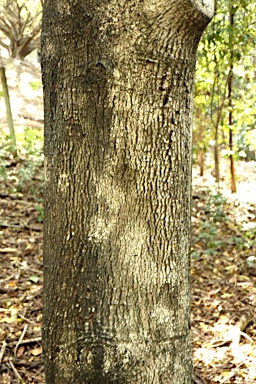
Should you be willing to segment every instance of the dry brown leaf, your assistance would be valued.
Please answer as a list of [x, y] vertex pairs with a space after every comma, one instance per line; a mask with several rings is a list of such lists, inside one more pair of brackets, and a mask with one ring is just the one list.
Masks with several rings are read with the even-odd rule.
[[17, 351], [16, 356], [18, 358], [22, 356], [25, 350], [25, 347], [24, 346], [20, 346]]
[[42, 354], [42, 347], [38, 347], [38, 348], [31, 349], [29, 352], [34, 356], [38, 356], [38, 355]]

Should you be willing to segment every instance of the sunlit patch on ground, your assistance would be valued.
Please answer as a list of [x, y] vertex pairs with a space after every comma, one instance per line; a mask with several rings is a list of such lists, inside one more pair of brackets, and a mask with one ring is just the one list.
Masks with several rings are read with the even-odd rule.
[[[214, 184], [214, 180], [210, 174], [204, 177], [204, 184], [196, 175], [194, 179], [193, 206], [193, 217], [192, 224], [193, 228], [192, 245], [192, 318], [193, 354], [195, 377], [201, 378], [203, 383], [254, 383], [256, 379], [256, 323], [255, 316], [256, 294], [256, 200], [256, 174], [255, 163], [251, 164], [247, 163], [240, 163], [237, 169], [241, 168], [241, 185], [238, 181], [238, 193], [230, 194], [228, 182], [223, 181], [219, 187]], [[251, 320], [247, 327], [239, 332], [239, 325], [245, 325], [247, 321]]]

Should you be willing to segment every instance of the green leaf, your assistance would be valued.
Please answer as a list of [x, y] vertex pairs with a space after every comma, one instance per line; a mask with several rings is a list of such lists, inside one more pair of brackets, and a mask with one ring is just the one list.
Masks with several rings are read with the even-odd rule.
[[29, 280], [35, 283], [38, 283], [39, 281], [39, 277], [35, 275], [31, 275], [29, 278]]
[[256, 257], [254, 256], [250, 256], [246, 259], [246, 263], [247, 263], [249, 267], [254, 268], [256, 268]]

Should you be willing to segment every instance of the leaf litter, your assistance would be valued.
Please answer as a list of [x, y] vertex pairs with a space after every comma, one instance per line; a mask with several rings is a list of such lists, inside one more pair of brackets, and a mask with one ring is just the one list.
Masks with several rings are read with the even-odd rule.
[[[227, 186], [223, 183], [219, 189], [214, 185], [214, 181], [209, 177], [205, 179], [194, 177], [192, 212], [192, 240], [191, 261], [192, 295], [191, 305], [192, 309], [192, 330], [194, 373], [208, 383], [256, 383], [256, 348], [255, 344], [256, 328], [255, 312], [256, 296], [256, 242], [256, 207], [255, 194], [251, 191], [251, 200], [248, 194], [229, 194]], [[247, 182], [255, 183], [256, 177], [254, 162], [254, 172], [248, 165]], [[241, 162], [242, 176], [246, 171], [245, 164]]]
[[[194, 370], [194, 383], [253, 383], [256, 379], [256, 349], [255, 345], [256, 335], [255, 310], [256, 298], [256, 247], [255, 240], [256, 204], [225, 197], [224, 193], [216, 192], [212, 186], [205, 183], [201, 186], [195, 185], [193, 190], [192, 221], [193, 222], [191, 260], [192, 294], [191, 306], [192, 310], [192, 335]], [[18, 191], [11, 179], [1, 180], [0, 197], [1, 220], [0, 225], [0, 253], [1, 257], [0, 288], [1, 293], [0, 306], [0, 339], [1, 383], [25, 383], [40, 384], [44, 383], [44, 371], [42, 359], [41, 334], [42, 304], [42, 223], [39, 219], [38, 198], [42, 198], [43, 180], [42, 165], [36, 172], [42, 176], [25, 182], [23, 189]], [[37, 192], [36, 196], [30, 193], [32, 181]]]
[[0, 360], [1, 364], [0, 379], [1, 384], [14, 383], [31, 383], [35, 384], [43, 383], [43, 371], [41, 342], [42, 294], [42, 223], [38, 219], [38, 212], [34, 206], [42, 203], [42, 192], [43, 180], [42, 167], [36, 169], [37, 176], [30, 174], [30, 180], [24, 180], [21, 188], [18, 179], [20, 172], [26, 165], [21, 161], [14, 166], [10, 166], [4, 178], [1, 178], [0, 195], [0, 255], [1, 259], [0, 282]]

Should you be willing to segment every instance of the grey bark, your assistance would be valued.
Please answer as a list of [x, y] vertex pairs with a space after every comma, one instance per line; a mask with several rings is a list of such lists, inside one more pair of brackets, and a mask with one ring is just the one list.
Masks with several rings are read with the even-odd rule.
[[213, 4], [208, 0], [204, 6], [198, 1], [183, 0], [149, 1], [96, 1], [46, 0], [44, 4], [42, 42], [42, 61], [45, 107], [45, 157], [46, 176], [44, 242], [44, 296], [43, 341], [46, 380], [47, 384], [162, 383], [184, 384], [191, 382], [191, 363], [189, 297], [189, 260], [191, 173], [191, 122], [194, 75], [197, 43], [213, 12]]

